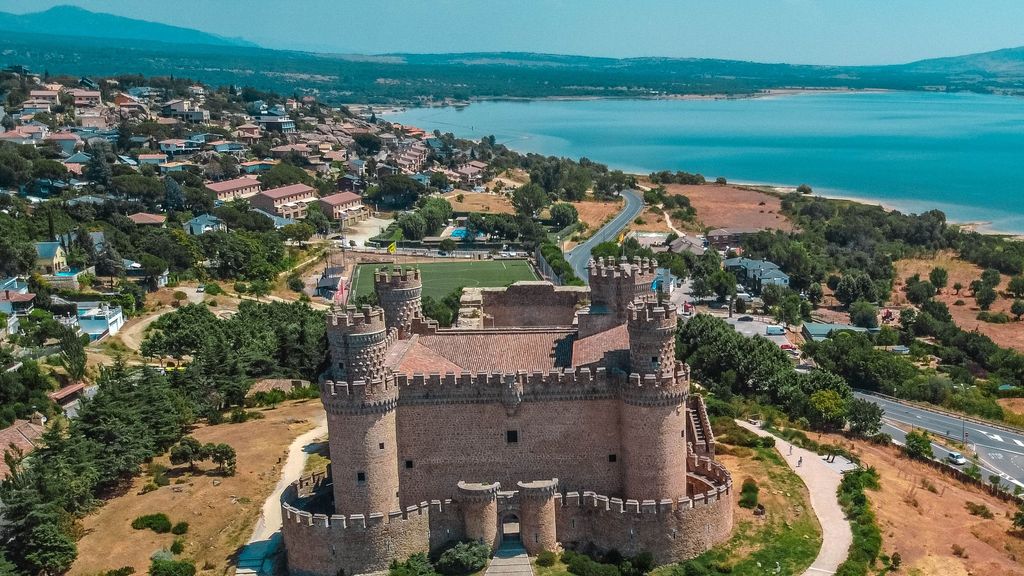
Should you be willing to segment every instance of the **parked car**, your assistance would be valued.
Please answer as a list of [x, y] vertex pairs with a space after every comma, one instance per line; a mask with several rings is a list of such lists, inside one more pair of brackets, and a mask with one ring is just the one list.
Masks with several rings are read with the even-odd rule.
[[950, 452], [947, 457], [947, 461], [950, 463], [958, 466], [967, 464], [966, 458], [959, 453], [955, 452]]
[[765, 332], [766, 335], [785, 335], [785, 330], [783, 326], [774, 325], [770, 325], [766, 327]]
[[737, 318], [738, 323], [739, 322], [748, 322], [753, 321], [752, 317], [748, 315], [744, 315], [746, 316], [741, 316]]
[[196, 293], [204, 293], [205, 291], [205, 286], [203, 285], [201, 285], [196, 288]]

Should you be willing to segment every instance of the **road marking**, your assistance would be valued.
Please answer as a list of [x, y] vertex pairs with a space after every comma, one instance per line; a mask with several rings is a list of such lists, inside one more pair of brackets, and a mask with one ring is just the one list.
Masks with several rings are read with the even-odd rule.
[[1018, 446], [1023, 447], [1024, 447], [1024, 443], [1017, 439], [1013, 439], [1013, 442], [1017, 444]]

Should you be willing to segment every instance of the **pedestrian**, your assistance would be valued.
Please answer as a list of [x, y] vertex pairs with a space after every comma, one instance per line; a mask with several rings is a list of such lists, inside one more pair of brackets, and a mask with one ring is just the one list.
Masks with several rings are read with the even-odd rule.
[[801, 467], [802, 465], [802, 458], [801, 456], [798, 460], [797, 467]]
[[789, 446], [788, 455], [792, 456], [791, 455], [793, 454], [793, 446], [791, 443]]

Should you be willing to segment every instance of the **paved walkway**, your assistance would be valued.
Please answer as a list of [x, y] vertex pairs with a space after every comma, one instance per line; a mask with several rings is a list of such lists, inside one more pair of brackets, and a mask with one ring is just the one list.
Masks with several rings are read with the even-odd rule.
[[529, 558], [524, 548], [505, 545], [499, 549], [491, 560], [485, 572], [485, 576], [532, 576], [533, 572]]
[[[822, 528], [822, 546], [817, 557], [811, 566], [804, 572], [802, 576], [821, 576], [835, 573], [841, 563], [846, 560], [852, 541], [852, 530], [837, 500], [837, 492], [841, 479], [841, 471], [857, 467], [839, 456], [834, 463], [826, 463], [824, 458], [813, 452], [793, 445], [783, 439], [776, 437], [776, 449], [808, 488], [812, 507]], [[771, 434], [744, 421], [737, 420], [738, 424], [760, 436], [771, 436]], [[798, 468], [797, 463], [801, 457], [804, 461]]]
[[320, 418], [315, 428], [297, 437], [289, 447], [288, 455], [281, 472], [281, 476], [274, 490], [265, 501], [260, 518], [251, 536], [239, 555], [236, 568], [236, 576], [249, 575], [268, 575], [273, 573], [272, 559], [281, 543], [280, 529], [282, 524], [281, 497], [285, 488], [301, 476], [308, 454], [305, 448], [327, 433], [326, 416]]

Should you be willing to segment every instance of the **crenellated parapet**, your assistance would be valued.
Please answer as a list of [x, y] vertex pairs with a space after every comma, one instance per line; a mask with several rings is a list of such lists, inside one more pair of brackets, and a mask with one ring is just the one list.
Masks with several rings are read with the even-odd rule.
[[420, 270], [416, 268], [397, 268], [393, 269], [380, 269], [374, 272], [374, 286], [379, 304], [384, 312], [387, 328], [397, 330], [400, 338], [408, 337], [413, 322], [415, 318], [422, 316], [422, 282]]
[[358, 380], [350, 382], [327, 380], [320, 384], [321, 397], [326, 413], [334, 415], [347, 415], [381, 413], [393, 410], [397, 407], [399, 391], [393, 375], [388, 375], [384, 378], [372, 380]]
[[327, 373], [331, 379], [348, 381], [380, 379], [384, 377], [384, 363], [387, 350], [394, 342], [397, 334], [388, 331], [385, 321], [384, 312], [381, 308], [365, 306], [361, 309], [351, 306], [343, 310], [332, 309], [327, 316], [327, 334], [331, 364]]
[[629, 303], [628, 308], [627, 328], [629, 337], [631, 371], [643, 374], [671, 372], [675, 369], [675, 333], [677, 326], [677, 308], [669, 302], [660, 302], [637, 299]]
[[630, 374], [621, 389], [621, 397], [624, 403], [635, 406], [678, 406], [685, 402], [690, 389], [690, 372], [688, 364], [678, 363], [673, 363], [673, 371], [654, 374]]

